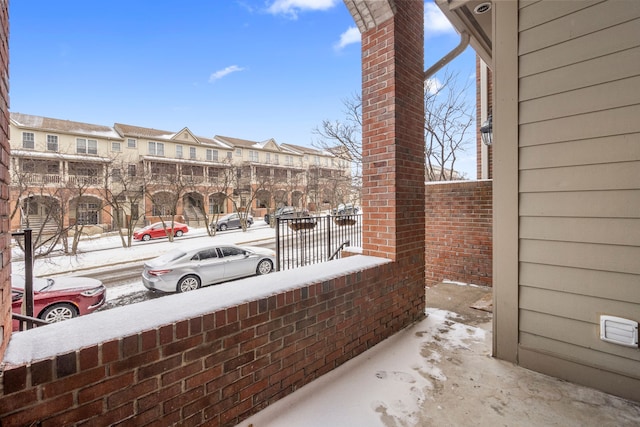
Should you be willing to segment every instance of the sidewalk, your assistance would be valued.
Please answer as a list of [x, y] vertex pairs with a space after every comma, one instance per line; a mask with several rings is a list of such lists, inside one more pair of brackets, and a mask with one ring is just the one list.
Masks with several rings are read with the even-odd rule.
[[[628, 401], [591, 389], [540, 374], [490, 357], [492, 342], [490, 305], [490, 289], [442, 283], [427, 290], [428, 317], [289, 396], [273, 404], [239, 425], [243, 427], [295, 426], [306, 427], [332, 427], [520, 426], [640, 426], [640, 404]], [[479, 302], [483, 310], [469, 308]]]

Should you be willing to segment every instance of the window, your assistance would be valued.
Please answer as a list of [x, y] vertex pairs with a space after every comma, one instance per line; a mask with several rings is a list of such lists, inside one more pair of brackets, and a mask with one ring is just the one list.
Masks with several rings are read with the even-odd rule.
[[135, 164], [131, 164], [129, 165], [128, 166], [128, 175], [132, 177], [136, 176], [136, 166]]
[[59, 174], [59, 163], [48, 163], [47, 166], [47, 174], [55, 174], [55, 175]]
[[196, 148], [194, 147], [190, 147], [189, 150], [190, 159], [196, 160]]
[[240, 156], [241, 158], [242, 154], [242, 149], [240, 148], [236, 148], [235, 153], [236, 156]]
[[118, 168], [114, 168], [113, 170], [112, 168], [112, 175], [113, 179], [119, 181], [122, 179], [121, 171], [122, 170]]
[[270, 163], [271, 162], [270, 153], [266, 153], [266, 163]]
[[97, 154], [97, 141], [91, 139], [77, 138], [77, 153], [82, 154]]
[[230, 160], [232, 159], [232, 152], [227, 152], [227, 159]]
[[198, 252], [197, 254], [192, 257], [192, 260], [198, 261], [199, 260], [203, 260], [215, 258], [218, 258], [218, 254], [216, 248], [211, 248], [213, 249], [209, 249]]
[[148, 155], [164, 156], [164, 143], [155, 142], [149, 141], [148, 144]]
[[22, 137], [23, 135], [23, 148], [28, 149], [33, 149], [35, 148], [35, 144], [34, 133], [28, 132], [23, 132]]
[[47, 150], [57, 152], [58, 150], [58, 136], [56, 135], [47, 135]]
[[97, 203], [79, 203], [78, 206], [78, 211], [77, 224], [98, 224], [98, 211], [99, 207]]
[[136, 139], [129, 138], [128, 140], [127, 138], [127, 148], [136, 148], [137, 144], [137, 143]]
[[35, 171], [35, 164], [33, 161], [27, 160], [29, 161], [24, 161], [22, 164], [22, 171], [25, 173], [34, 173]]
[[176, 158], [182, 158], [183, 156], [183, 146], [181, 145], [176, 145]]
[[121, 150], [121, 143], [117, 141], [113, 141], [112, 144], [111, 150], [115, 152], [120, 152]]
[[285, 156], [285, 164], [291, 166], [293, 165], [293, 157], [291, 156]]
[[218, 152], [217, 150], [207, 149], [206, 152], [206, 160], [209, 161], [218, 161]]
[[278, 165], [279, 163], [279, 156], [278, 154], [274, 154], [274, 164]]
[[240, 255], [244, 255], [245, 251], [240, 248], [232, 247], [221, 247], [220, 250], [222, 254], [223, 257]]
[[250, 150], [249, 153], [249, 161], [258, 162], [259, 160], [258, 152], [256, 151]]

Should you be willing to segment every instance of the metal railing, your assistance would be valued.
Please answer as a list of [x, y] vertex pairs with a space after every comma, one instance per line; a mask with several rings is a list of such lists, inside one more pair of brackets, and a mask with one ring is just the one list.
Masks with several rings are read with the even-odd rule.
[[361, 247], [362, 243], [362, 214], [357, 214], [345, 215], [308, 216], [289, 218], [278, 218], [276, 225], [276, 267], [278, 271], [296, 268], [301, 266], [329, 261], [340, 257], [341, 249], [347, 246]]
[[12, 237], [24, 237], [24, 247], [25, 283], [23, 297], [23, 303], [24, 313], [20, 314], [12, 313], [12, 319], [19, 321], [19, 330], [22, 331], [25, 327], [28, 329], [48, 323], [40, 319], [34, 317], [33, 275], [33, 253], [32, 230], [28, 228], [21, 232], [16, 232], [12, 233]]

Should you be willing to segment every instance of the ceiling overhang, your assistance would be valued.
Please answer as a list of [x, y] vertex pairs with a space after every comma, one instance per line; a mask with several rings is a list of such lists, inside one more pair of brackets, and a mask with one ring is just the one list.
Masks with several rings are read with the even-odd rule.
[[344, 0], [344, 2], [351, 14], [361, 34], [375, 27], [393, 17], [395, 12], [395, 0]]
[[485, 63], [492, 67], [492, 10], [493, 2], [486, 0], [435, 0], [435, 2], [459, 33], [466, 32], [470, 35], [470, 44]]

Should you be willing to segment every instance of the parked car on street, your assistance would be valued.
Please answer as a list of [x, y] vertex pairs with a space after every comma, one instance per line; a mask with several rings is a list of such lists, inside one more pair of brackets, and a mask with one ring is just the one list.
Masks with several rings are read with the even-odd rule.
[[352, 203], [347, 203], [345, 204], [339, 204], [338, 207], [333, 209], [332, 212], [333, 215], [349, 215], [356, 214], [360, 211], [358, 207], [354, 207]]
[[[211, 229], [215, 229], [219, 231], [223, 231], [228, 229], [237, 228], [242, 228], [241, 221], [240, 217], [238, 213], [233, 213], [222, 216], [218, 218], [217, 222], [215, 221], [210, 224]], [[253, 224], [254, 220], [251, 215], [247, 215], [246, 219], [247, 223], [247, 227], [249, 227]]]
[[273, 271], [275, 263], [275, 252], [269, 249], [257, 247], [246, 247], [229, 244], [209, 245], [196, 248], [177, 248], [145, 263], [142, 275], [143, 284], [147, 289], [168, 292], [184, 292], [194, 290], [207, 285], [223, 282], [247, 276], [268, 274]]
[[310, 215], [307, 210], [297, 211], [293, 206], [284, 206], [279, 208], [272, 214], [268, 213], [264, 215], [264, 221], [269, 224], [272, 216], [276, 219], [281, 218], [306, 217]]
[[[170, 222], [166, 222], [164, 226], [163, 226], [162, 222], [158, 222], [149, 225], [133, 233], [133, 240], [139, 240], [148, 241], [152, 239], [167, 237], [172, 228]], [[188, 226], [182, 223], [174, 222], [173, 227], [175, 237], [180, 237], [189, 231]]]
[[[61, 321], [90, 313], [96, 310], [106, 302], [106, 289], [102, 282], [93, 278], [64, 276], [53, 278], [33, 278], [34, 316], [47, 322], [52, 323]], [[25, 277], [20, 275], [12, 274], [12, 313], [21, 314], [25, 284]], [[13, 320], [13, 330], [18, 331], [19, 321]]]

